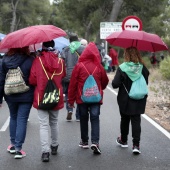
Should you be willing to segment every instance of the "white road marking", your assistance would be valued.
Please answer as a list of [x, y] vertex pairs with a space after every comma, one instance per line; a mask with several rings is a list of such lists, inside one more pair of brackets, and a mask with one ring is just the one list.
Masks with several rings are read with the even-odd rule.
[[1, 131], [6, 131], [6, 130], [9, 125], [10, 117], [8, 117], [6, 121], [0, 130]]
[[[160, 131], [166, 136], [170, 139], [170, 133], [166, 130], [163, 128], [153, 120], [145, 114], [143, 114], [142, 117], [143, 117], [155, 127]], [[108, 86], [107, 87], [108, 91], [109, 90], [116, 95], [117, 95], [117, 92], [112, 89]]]
[[[166, 130], [163, 128], [153, 120], [145, 114], [141, 115], [154, 126], [159, 130], [166, 136], [170, 139], [170, 133]], [[8, 117], [8, 118], [0, 130], [1, 131], [6, 131], [6, 130], [9, 125], [10, 117]], [[108, 91], [109, 90], [116, 95], [117, 95], [117, 92], [108, 86], [107, 87]]]

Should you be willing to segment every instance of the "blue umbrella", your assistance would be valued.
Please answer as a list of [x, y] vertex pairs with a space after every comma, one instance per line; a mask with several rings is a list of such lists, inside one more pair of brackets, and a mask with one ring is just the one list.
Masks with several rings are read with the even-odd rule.
[[[7, 35], [0, 33], [0, 41]], [[3, 55], [5, 55], [3, 54], [8, 51], [5, 49], [6, 50], [3, 49], [4, 50], [0, 50], [0, 54]]]
[[7, 35], [0, 33], [0, 41]]
[[55, 47], [53, 47], [61, 52], [64, 47], [69, 46], [70, 43], [69, 40], [63, 37], [61, 37], [54, 39], [55, 45]]

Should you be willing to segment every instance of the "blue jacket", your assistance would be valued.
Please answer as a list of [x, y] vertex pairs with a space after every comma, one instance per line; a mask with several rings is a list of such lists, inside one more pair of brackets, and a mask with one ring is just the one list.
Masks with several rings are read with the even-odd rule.
[[[7, 56], [5, 55], [2, 60], [2, 62], [0, 66], [0, 105], [2, 102], [3, 96], [7, 102], [33, 102], [33, 98], [34, 88], [33, 86], [29, 85], [29, 79], [30, 71], [34, 57], [30, 56], [27, 56], [19, 54], [16, 54], [12, 56]], [[7, 95], [4, 94], [4, 86], [6, 75], [9, 69], [12, 68], [17, 68], [18, 66], [20, 67], [23, 73], [24, 77], [23, 77], [26, 83], [30, 88], [30, 90], [24, 93], [17, 94]]]

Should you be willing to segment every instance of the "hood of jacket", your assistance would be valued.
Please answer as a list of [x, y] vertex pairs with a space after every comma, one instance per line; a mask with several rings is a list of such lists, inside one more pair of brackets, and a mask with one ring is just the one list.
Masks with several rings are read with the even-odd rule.
[[100, 54], [98, 49], [96, 45], [94, 44], [96, 43], [90, 42], [86, 47], [82, 53], [80, 57], [78, 62], [92, 62], [96, 65], [100, 66], [101, 65], [100, 62]]
[[15, 54], [11, 56], [9, 56], [5, 55], [2, 60], [3, 60], [3, 61], [8, 69], [16, 68], [21, 65], [22, 65], [22, 64], [26, 59], [28, 56], [20, 54]]
[[53, 73], [56, 69], [56, 72], [59, 67], [59, 63], [61, 59], [59, 58], [58, 57], [54, 52], [51, 52], [47, 51], [49, 52], [43, 51], [42, 54], [42, 56], [39, 56], [43, 58], [43, 64], [46, 70], [50, 72], [51, 73]]
[[120, 66], [119, 66], [122, 71], [126, 73], [129, 78], [133, 81], [137, 80], [141, 75], [142, 73], [143, 65], [139, 63], [127, 62], [122, 63]]
[[70, 43], [69, 47], [72, 54], [81, 46], [81, 43], [78, 41], [74, 41]]

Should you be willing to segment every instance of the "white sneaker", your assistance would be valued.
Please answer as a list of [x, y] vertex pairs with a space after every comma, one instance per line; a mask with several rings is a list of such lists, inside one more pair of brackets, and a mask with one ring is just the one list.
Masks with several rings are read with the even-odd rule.
[[137, 146], [133, 146], [133, 148], [132, 152], [135, 154], [140, 154], [141, 152], [139, 147]]

